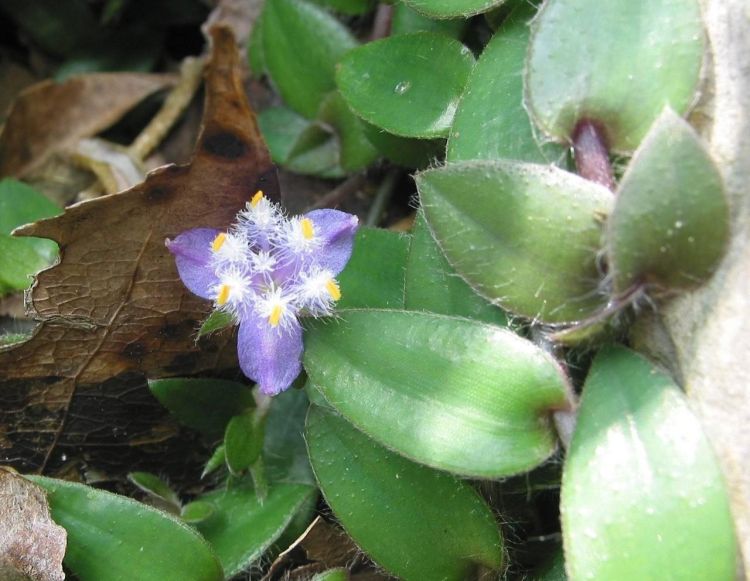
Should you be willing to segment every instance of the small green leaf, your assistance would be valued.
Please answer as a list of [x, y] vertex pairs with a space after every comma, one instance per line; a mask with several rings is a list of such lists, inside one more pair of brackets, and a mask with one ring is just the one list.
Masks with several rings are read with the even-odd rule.
[[[196, 527], [211, 545], [216, 553], [223, 567], [226, 577], [230, 578], [259, 559], [284, 531], [296, 515], [309, 501], [315, 495], [316, 489], [310, 485], [298, 484], [279, 484], [270, 487], [268, 495], [264, 502], [260, 502], [253, 487], [247, 484], [242, 484], [226, 490], [218, 490], [200, 497], [200, 501], [211, 503], [216, 510], [211, 518], [197, 523]], [[183, 579], [194, 579], [197, 577], [188, 575]]]
[[404, 308], [404, 274], [409, 245], [410, 236], [375, 228], [360, 228], [355, 239], [353, 254], [346, 267], [339, 277], [342, 297], [337, 306], [342, 309], [367, 307], [378, 308]]
[[680, 113], [685, 113], [693, 101], [700, 80], [705, 44], [699, 0], [636, 0], [605, 2], [598, 0], [550, 0], [544, 4], [533, 24], [525, 79], [528, 105], [533, 116], [542, 129], [562, 142], [569, 142], [578, 122], [585, 118], [597, 122], [604, 130], [609, 145], [614, 151], [627, 152], [635, 149], [666, 104]]
[[463, 316], [505, 326], [508, 322], [506, 314], [475, 293], [469, 285], [459, 277], [445, 259], [430, 232], [421, 210], [417, 215], [414, 226], [407, 264], [405, 280], [405, 310], [422, 310], [441, 314]]
[[470, 579], [478, 565], [499, 570], [502, 564], [502, 538], [490, 510], [470, 486], [444, 473], [415, 464], [381, 447], [334, 414], [315, 407], [310, 409], [306, 431], [311, 461], [327, 502], [352, 537], [378, 564], [405, 581], [422, 581], [430, 579], [458, 580]]
[[460, 38], [467, 26], [467, 20], [462, 18], [456, 19], [432, 19], [417, 12], [400, 0], [394, 3], [391, 25], [391, 35], [406, 34], [416, 32], [432, 32], [441, 33], [456, 39]]
[[602, 236], [602, 226], [613, 202], [613, 195], [606, 188], [554, 167], [498, 160], [459, 163], [417, 174], [416, 180], [426, 217], [432, 231], [451, 265], [482, 295], [512, 312], [548, 323], [559, 323], [580, 320], [591, 315], [606, 303], [606, 298], [598, 289], [600, 281], [597, 259]]
[[263, 453], [264, 465], [267, 478], [272, 484], [277, 482], [307, 484], [314, 484], [314, 479], [310, 467], [303, 435], [304, 423], [309, 403], [304, 390], [290, 389], [274, 397], [267, 417]]
[[249, 468], [260, 456], [263, 446], [264, 432], [262, 422], [252, 410], [231, 418], [227, 425], [224, 440], [226, 465], [232, 474], [240, 474]]
[[[458, 101], [474, 64], [474, 58], [470, 50], [459, 42], [442, 34], [426, 32], [393, 36], [369, 43], [347, 53], [342, 60], [336, 76], [336, 82], [344, 98], [352, 109], [365, 120], [394, 134], [406, 137], [433, 138], [447, 135]], [[425, 62], [441, 63], [439, 67], [425, 67]]]
[[467, 17], [489, 11], [495, 7], [503, 4], [507, 0], [406, 0], [409, 5], [419, 12], [433, 18], [444, 18]]
[[561, 147], [550, 143], [540, 144], [533, 133], [531, 121], [523, 104], [523, 70], [529, 35], [528, 20], [534, 15], [536, 8], [524, 1], [504, 22], [482, 53], [470, 77], [457, 109], [448, 142], [446, 160], [452, 162], [476, 159], [514, 159], [523, 161], [544, 163], [557, 161], [564, 157], [566, 151]]
[[204, 478], [225, 464], [225, 448], [223, 443], [217, 446], [209, 459], [206, 463], [200, 478]]
[[205, 521], [212, 517], [216, 511], [214, 505], [205, 501], [194, 501], [184, 506], [180, 515], [183, 521], [190, 524], [194, 524]]
[[290, 155], [303, 132], [311, 126], [312, 122], [288, 108], [279, 106], [266, 109], [260, 112], [258, 116], [258, 122], [265, 141], [269, 149], [273, 162], [282, 165], [288, 162]]
[[53, 519], [65, 528], [68, 534], [68, 544], [64, 563], [82, 581], [120, 581], [124, 579], [137, 579], [141, 581], [162, 581], [166, 579], [198, 579], [202, 581], [223, 580], [222, 569], [206, 541], [195, 531], [176, 518], [128, 498], [79, 484], [38, 476], [27, 476], [30, 480], [46, 489]]
[[314, 118], [324, 97], [335, 88], [334, 75], [336, 65], [344, 53], [356, 46], [357, 42], [346, 27], [323, 9], [304, 0], [268, 0], [264, 6], [262, 40], [267, 71], [284, 100], [292, 109], [309, 118]]
[[576, 427], [565, 464], [561, 497], [561, 508], [567, 571], [573, 579], [591, 578], [603, 581], [653, 578], [656, 572], [668, 572], [673, 579], [726, 580], [735, 579], [736, 545], [727, 492], [721, 472], [706, 438], [684, 395], [670, 377], [641, 357], [622, 347], [606, 349], [597, 356], [585, 385]]
[[53, 217], [60, 214], [62, 210], [45, 196], [26, 184], [11, 178], [0, 179], [0, 234], [10, 234], [16, 227], [45, 218]]
[[335, 409], [356, 426], [381, 443], [416, 461], [441, 469], [478, 477], [502, 477], [528, 470], [547, 459], [557, 448], [557, 439], [547, 417], [550, 409], [566, 405], [567, 384], [564, 375], [552, 358], [528, 341], [502, 328], [465, 319], [418, 312], [375, 310], [344, 311], [338, 320], [319, 323], [306, 334], [305, 366], [309, 379]]
[[200, 431], [210, 437], [218, 437], [224, 434], [226, 425], [230, 418], [250, 408], [254, 407], [255, 403], [249, 387], [240, 383], [217, 379], [191, 378], [169, 378], [171, 379], [149, 380], [149, 387], [156, 398], [186, 426]]
[[614, 210], [609, 222], [607, 234], [611, 269], [615, 290], [621, 292], [636, 283], [653, 284], [662, 288], [689, 288], [700, 284], [712, 274], [725, 250], [729, 236], [729, 209], [720, 174], [698, 136], [689, 124], [667, 108], [656, 122], [631, 161], [619, 186]]
[[317, 4], [338, 13], [348, 15], [362, 15], [371, 11], [375, 5], [375, 0], [312, 0]]
[[412, 168], [422, 168], [427, 167], [443, 157], [445, 152], [445, 140], [441, 139], [426, 140], [401, 137], [394, 135], [363, 121], [365, 134], [367, 138], [380, 153], [389, 160], [401, 166]]
[[135, 471], [128, 474], [128, 479], [137, 487], [150, 495], [161, 499], [174, 506], [179, 508], [181, 505], [180, 499], [171, 487], [157, 476], [148, 472]]
[[323, 101], [318, 116], [319, 121], [330, 126], [335, 132], [339, 142], [340, 156], [339, 164], [345, 172], [354, 172], [363, 169], [375, 161], [378, 156], [378, 152], [366, 136], [363, 122], [351, 110], [338, 92], [332, 92]]
[[203, 336], [226, 328], [234, 325], [236, 322], [233, 315], [227, 311], [217, 310], [212, 312], [200, 327], [197, 337], [199, 338]]
[[345, 569], [332, 569], [319, 573], [312, 577], [311, 581], [348, 581], [350, 577], [348, 571]]

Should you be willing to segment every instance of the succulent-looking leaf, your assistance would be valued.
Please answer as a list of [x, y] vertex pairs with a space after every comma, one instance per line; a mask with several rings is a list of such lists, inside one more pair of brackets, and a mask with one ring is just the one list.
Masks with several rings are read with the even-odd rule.
[[211, 313], [201, 325], [196, 338], [233, 326], [236, 322], [232, 314], [226, 311], [216, 310]]
[[484, 49], [469, 79], [455, 115], [447, 147], [446, 161], [453, 162], [476, 159], [498, 159], [505, 158], [538, 163], [554, 162], [564, 157], [564, 149], [554, 144], [540, 144], [533, 133], [531, 121], [523, 105], [523, 66], [529, 39], [528, 20], [534, 15], [536, 8], [527, 2], [523, 3], [509, 15]]
[[195, 531], [176, 518], [131, 499], [79, 484], [37, 476], [27, 478], [46, 489], [53, 519], [68, 531], [68, 546], [64, 562], [81, 581], [119, 581], [123, 579], [137, 579], [145, 581], [162, 581], [166, 579], [190, 579], [209, 581], [224, 579], [221, 567], [206, 541]]
[[406, 0], [406, 3], [419, 12], [429, 17], [438, 19], [466, 17], [485, 12], [503, 4], [507, 0]]
[[543, 130], [562, 142], [570, 141], [576, 125], [583, 119], [595, 120], [604, 130], [609, 145], [614, 151], [627, 152], [635, 149], [666, 104], [684, 114], [693, 101], [699, 83], [705, 44], [699, 0], [635, 0], [621, 1], [581, 0], [550, 0], [544, 4], [533, 24], [526, 69], [526, 98], [532, 115]]
[[471, 577], [472, 571], [479, 565], [498, 570], [502, 564], [502, 538], [490, 510], [471, 487], [447, 474], [413, 463], [375, 443], [334, 413], [313, 407], [309, 412], [306, 433], [311, 461], [326, 500], [351, 536], [378, 564], [405, 581], [435, 579], [460, 581]]
[[466, 19], [462, 18], [452, 19], [432, 19], [414, 10], [407, 4], [401, 0], [397, 0], [394, 4], [392, 17], [390, 35], [404, 34], [423, 31], [431, 32], [442, 33], [458, 40], [465, 30], [468, 23]]
[[[367, 121], [391, 133], [406, 137], [428, 138], [446, 136], [453, 118], [458, 101], [475, 61], [471, 51], [458, 41], [441, 34], [429, 32], [419, 32], [394, 36], [366, 44], [345, 54], [336, 75], [336, 82], [344, 98], [354, 112]], [[424, 67], [425, 62], [439, 62], [441, 67]]]
[[313, 2], [335, 12], [347, 15], [362, 15], [372, 10], [375, 5], [375, 0], [313, 0]]
[[174, 506], [179, 508], [181, 505], [179, 498], [169, 485], [157, 476], [149, 472], [137, 471], [128, 474], [128, 479], [137, 487], [148, 494], [161, 499]]
[[615, 206], [608, 224], [607, 240], [610, 266], [616, 291], [622, 291], [637, 283], [653, 284], [664, 289], [693, 287], [706, 280], [714, 270], [727, 245], [729, 234], [729, 209], [720, 174], [698, 136], [689, 124], [667, 108], [655, 123], [631, 161], [619, 186]]
[[240, 474], [249, 468], [260, 456], [262, 450], [264, 433], [262, 423], [254, 413], [250, 411], [233, 417], [227, 425], [224, 440], [226, 465], [232, 474]]
[[347, 172], [353, 172], [366, 168], [378, 158], [378, 152], [366, 136], [364, 122], [354, 114], [339, 93], [336, 91], [329, 94], [322, 102], [318, 115], [318, 120], [334, 129], [338, 141], [340, 157], [338, 161], [342, 169]]
[[501, 477], [528, 470], [545, 460], [556, 450], [557, 441], [547, 416], [551, 409], [566, 406], [567, 385], [563, 374], [552, 358], [528, 341], [502, 328], [465, 319], [420, 312], [377, 310], [342, 310], [340, 320], [318, 324], [307, 332], [305, 364], [310, 380], [338, 412], [377, 441], [416, 461], [441, 469], [478, 477]]
[[421, 210], [417, 215], [413, 229], [405, 277], [404, 308], [408, 310], [422, 310], [441, 314], [462, 316], [500, 325], [508, 325], [507, 316], [502, 310], [481, 297], [464, 281], [459, 277], [445, 259], [430, 232]]
[[600, 276], [596, 262], [602, 236], [602, 225], [612, 205], [612, 194], [606, 188], [554, 167], [506, 161], [479, 161], [454, 164], [417, 174], [416, 181], [428, 223], [451, 266], [482, 295], [512, 312], [548, 323], [570, 322], [586, 318], [604, 305], [606, 299], [598, 290]]
[[205, 521], [213, 515], [216, 511], [214, 505], [208, 502], [202, 501], [195, 501], [185, 505], [182, 509], [180, 516], [182, 520], [190, 524], [193, 524]]
[[363, 120], [365, 134], [367, 138], [380, 153], [389, 160], [401, 166], [412, 168], [423, 168], [428, 166], [444, 156], [445, 148], [445, 139], [433, 139], [429, 140], [401, 137], [385, 131]]
[[564, 468], [561, 507], [567, 572], [572, 579], [590, 578], [605, 581], [627, 579], [649, 579], [666, 571], [674, 579], [734, 580], [736, 548], [728, 497], [720, 470], [698, 419], [694, 416], [684, 395], [669, 377], [640, 356], [622, 347], [608, 348], [598, 355], [585, 385], [576, 427]]
[[305, 0], [270, 0], [265, 4], [262, 20], [263, 29], [262, 36], [264, 54], [267, 71], [285, 102], [293, 109], [308, 118], [314, 118], [323, 99], [335, 87], [334, 76], [336, 64], [345, 53], [356, 46], [357, 42], [346, 27], [325, 10]]

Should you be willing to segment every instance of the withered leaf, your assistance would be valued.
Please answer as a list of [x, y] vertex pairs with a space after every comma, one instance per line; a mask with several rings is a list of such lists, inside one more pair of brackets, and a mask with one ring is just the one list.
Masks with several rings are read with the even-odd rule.
[[29, 579], [36, 581], [59, 581], [65, 578], [62, 567], [62, 563], [66, 548], [67, 535], [66, 530], [52, 521], [45, 492], [38, 486], [10, 471], [0, 468], [0, 578], [9, 581]]
[[38, 83], [23, 91], [12, 106], [0, 138], [0, 176], [23, 177], [43, 164], [51, 153], [75, 144], [80, 139], [93, 136], [115, 123], [147, 96], [174, 83], [175, 76], [140, 73], [97, 73], [77, 76], [59, 84], [50, 80]]
[[[21, 234], [50, 238], [60, 243], [61, 264], [40, 273], [31, 293], [31, 310], [41, 322], [30, 341], [0, 352], [0, 450], [6, 462], [22, 469], [49, 472], [67, 456], [83, 451], [90, 463], [96, 450], [114, 452], [116, 459], [132, 463], [121, 470], [150, 469], [168, 473], [166, 462], [186, 463], [178, 454], [153, 451], [174, 437], [176, 431], [162, 420], [167, 414], [146, 390], [145, 375], [153, 377], [189, 374], [237, 366], [234, 341], [224, 333], [202, 341], [199, 349], [194, 342], [195, 331], [210, 309], [208, 303], [190, 294], [180, 282], [173, 259], [164, 246], [165, 239], [193, 227], [226, 227], [255, 191], [262, 188], [271, 198], [279, 198], [275, 172], [242, 87], [238, 49], [228, 28], [213, 29], [213, 51], [205, 73], [206, 97], [202, 131], [189, 165], [162, 167], [151, 173], [143, 183], [127, 191], [71, 206], [62, 216], [23, 227]], [[134, 464], [127, 454], [136, 450], [156, 457], [163, 464]]]

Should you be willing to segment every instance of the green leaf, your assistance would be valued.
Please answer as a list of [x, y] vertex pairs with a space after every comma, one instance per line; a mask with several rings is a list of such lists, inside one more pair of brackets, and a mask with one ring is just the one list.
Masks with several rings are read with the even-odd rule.
[[443, 255], [431, 234], [424, 218], [423, 212], [419, 211], [413, 229], [405, 277], [405, 310], [422, 310], [441, 314], [462, 316], [504, 326], [508, 324], [507, 315], [500, 309], [492, 305], [475, 293], [471, 287], [456, 274]]
[[327, 502], [353, 539], [381, 566], [405, 581], [434, 579], [453, 580], [469, 579], [478, 565], [500, 570], [502, 563], [502, 540], [491, 511], [470, 486], [444, 473], [415, 464], [381, 447], [334, 414], [318, 408], [310, 408], [306, 431], [311, 461]]
[[486, 12], [497, 6], [502, 4], [507, 0], [407, 0], [407, 3], [417, 11], [430, 17], [435, 18], [465, 17]]
[[45, 196], [26, 184], [11, 178], [0, 179], [0, 234], [9, 234], [16, 228], [22, 225], [46, 218], [52, 217], [60, 214], [62, 210]]
[[292, 109], [309, 118], [314, 118], [323, 99], [335, 87], [334, 74], [336, 65], [344, 53], [356, 46], [357, 42], [346, 27], [323, 9], [304, 0], [268, 0], [264, 6], [262, 38], [267, 71], [284, 100]]
[[[211, 503], [216, 510], [209, 519], [196, 524], [197, 528], [211, 545], [219, 558], [228, 579], [247, 567], [263, 555], [266, 551], [284, 531], [298, 512], [316, 492], [313, 486], [301, 484], [279, 484], [270, 487], [268, 495], [264, 502], [260, 502], [253, 487], [247, 484], [242, 484], [226, 490], [218, 490], [200, 497], [200, 501]], [[195, 576], [188, 576], [184, 579], [195, 579]]]
[[632, 0], [621, 2], [603, 2], [599, 0], [547, 1], [534, 21], [526, 71], [527, 101], [533, 116], [542, 129], [563, 143], [569, 141], [578, 122], [585, 118], [597, 122], [604, 130], [609, 145], [614, 151], [627, 152], [635, 149], [666, 104], [684, 114], [693, 102], [700, 79], [705, 45], [699, 0]]
[[180, 499], [171, 487], [157, 476], [148, 472], [136, 471], [128, 474], [128, 479], [136, 486], [143, 491], [150, 495], [161, 499], [170, 504], [179, 508], [181, 505]]
[[643, 283], [665, 288], [690, 288], [703, 282], [713, 273], [727, 246], [729, 235], [729, 209], [720, 174], [700, 139], [690, 125], [667, 108], [656, 122], [636, 153], [619, 185], [615, 206], [609, 222], [607, 235], [611, 270], [616, 291], [623, 291], [634, 284]]
[[233, 417], [227, 423], [224, 441], [226, 465], [232, 474], [240, 474], [249, 468], [260, 456], [263, 446], [264, 432], [261, 420], [252, 410]]
[[68, 544], [64, 563], [82, 581], [120, 581], [124, 579], [137, 579], [141, 581], [162, 581], [166, 579], [194, 579], [204, 581], [224, 579], [221, 567], [209, 546], [201, 536], [177, 518], [128, 498], [79, 484], [38, 476], [27, 476], [30, 480], [46, 489], [53, 519], [65, 528], [68, 534]]
[[255, 403], [249, 387], [236, 382], [217, 379], [191, 378], [169, 378], [171, 379], [149, 380], [149, 387], [154, 395], [182, 424], [202, 432], [210, 437], [215, 438], [223, 435], [227, 424], [231, 418], [247, 409], [254, 407]]
[[547, 418], [550, 409], [566, 405], [567, 384], [564, 375], [553, 359], [528, 341], [502, 328], [465, 319], [418, 312], [374, 310], [354, 310], [341, 313], [339, 320], [322, 322], [308, 332], [306, 338], [305, 366], [310, 380], [336, 410], [356, 426], [381, 443], [418, 462], [465, 475], [495, 478], [529, 470], [549, 457], [558, 446], [555, 434]]
[[291, 110], [282, 106], [265, 109], [258, 114], [258, 122], [265, 141], [269, 149], [273, 162], [281, 165], [286, 164], [300, 137], [313, 123]]
[[317, 4], [338, 13], [349, 15], [362, 15], [368, 13], [375, 7], [375, 0], [312, 0]]
[[225, 464], [225, 448], [223, 443], [217, 446], [209, 459], [206, 463], [200, 478], [204, 478]]
[[375, 228], [360, 228], [357, 233], [352, 256], [344, 270], [338, 278], [341, 290], [342, 297], [337, 306], [339, 309], [367, 307], [380, 308], [404, 308], [404, 272], [409, 246], [410, 236]]
[[532, 572], [530, 579], [534, 581], [567, 581], [568, 578], [565, 571], [565, 557], [561, 546], [550, 558]]
[[418, 174], [416, 180], [427, 220], [433, 233], [450, 263], [479, 293], [515, 313], [549, 323], [559, 323], [587, 318], [606, 303], [606, 297], [598, 291], [600, 275], [596, 263], [602, 235], [602, 225], [613, 201], [612, 193], [603, 187], [554, 167], [506, 161], [476, 161], [450, 165]]
[[350, 579], [348, 571], [345, 569], [332, 569], [319, 573], [312, 577], [311, 581], [347, 581]]
[[401, 166], [412, 168], [423, 168], [435, 163], [435, 160], [443, 157], [445, 150], [445, 140], [441, 139], [426, 140], [401, 137], [394, 135], [363, 121], [365, 134], [367, 138], [380, 153], [389, 160]]
[[305, 419], [309, 403], [304, 390], [290, 389], [274, 397], [266, 422], [263, 454], [266, 476], [271, 483], [283, 483], [315, 484], [309, 463], [303, 432]]
[[214, 505], [208, 502], [202, 501], [194, 501], [184, 506], [180, 515], [183, 521], [190, 524], [194, 524], [205, 521], [212, 517], [216, 511]]
[[622, 347], [606, 349], [598, 355], [584, 387], [577, 423], [564, 468], [561, 508], [567, 569], [572, 579], [592, 578], [603, 581], [653, 578], [656, 572], [668, 572], [673, 579], [734, 579], [736, 551], [734, 533], [727, 492], [720, 470], [698, 419], [694, 416], [684, 395], [670, 377], [641, 357]]
[[[433, 138], [447, 135], [458, 101], [474, 64], [474, 58], [470, 50], [459, 42], [442, 34], [426, 32], [393, 36], [369, 43], [347, 53], [342, 60], [336, 76], [336, 82], [344, 98], [352, 109], [365, 120], [394, 134], [406, 137]], [[440, 63], [439, 67], [424, 66], [426, 62]]]
[[405, 34], [416, 32], [434, 32], [444, 34], [458, 40], [462, 35], [467, 25], [467, 20], [462, 18], [456, 19], [432, 19], [419, 13], [400, 0], [394, 3], [391, 25], [391, 35]]
[[234, 325], [236, 322], [233, 315], [229, 312], [220, 310], [215, 310], [208, 316], [199, 329], [197, 337], [199, 338], [203, 336], [226, 328]]
[[365, 135], [364, 124], [351, 110], [338, 92], [333, 92], [322, 101], [318, 117], [321, 122], [330, 126], [335, 132], [339, 141], [340, 155], [339, 163], [342, 169], [347, 172], [354, 172], [363, 169], [375, 161], [378, 157], [378, 152]]
[[263, 45], [263, 14], [262, 11], [258, 18], [255, 22], [251, 31], [247, 47], [247, 55], [249, 67], [252, 75], [256, 78], [260, 78], [265, 75], [266, 71], [265, 57]]
[[529, 35], [528, 20], [534, 15], [536, 8], [524, 1], [504, 22], [482, 53], [470, 77], [457, 109], [448, 142], [446, 160], [450, 162], [478, 159], [500, 159], [504, 158], [543, 163], [553, 162], [564, 158], [565, 150], [561, 147], [550, 143], [541, 145], [533, 133], [531, 121], [523, 104], [523, 70]]

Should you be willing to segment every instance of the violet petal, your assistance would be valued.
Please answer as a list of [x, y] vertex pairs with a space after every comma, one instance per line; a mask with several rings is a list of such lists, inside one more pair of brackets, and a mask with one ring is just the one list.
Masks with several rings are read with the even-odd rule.
[[319, 265], [323, 268], [330, 271], [334, 276], [341, 272], [351, 256], [354, 242], [354, 236], [358, 227], [358, 218], [351, 214], [336, 210], [328, 209], [310, 211], [304, 216], [311, 220], [315, 228], [316, 235], [321, 237], [324, 242], [323, 246], [317, 254], [316, 259]]
[[165, 243], [170, 252], [175, 256], [175, 260], [179, 275], [182, 281], [191, 292], [205, 299], [211, 298], [211, 289], [217, 284], [218, 279], [211, 264], [211, 244], [218, 234], [219, 230], [207, 228], [198, 228], [186, 231], [180, 234], [174, 240], [167, 239]]
[[241, 369], [246, 376], [258, 384], [261, 393], [268, 395], [275, 395], [289, 388], [301, 371], [301, 359], [303, 350], [302, 327], [296, 322], [292, 327], [285, 329], [271, 327], [265, 318], [253, 313], [241, 320], [238, 336], [238, 355]]

